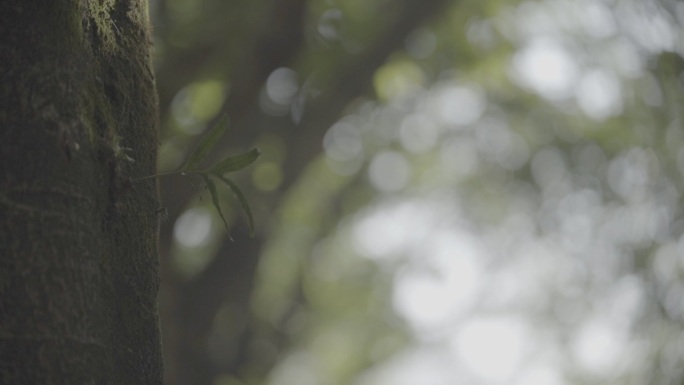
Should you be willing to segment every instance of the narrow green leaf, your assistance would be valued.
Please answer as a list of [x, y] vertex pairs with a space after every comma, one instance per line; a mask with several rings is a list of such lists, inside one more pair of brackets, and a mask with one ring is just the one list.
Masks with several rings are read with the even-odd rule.
[[250, 236], [254, 237], [255, 233], [255, 229], [253, 216], [251, 210], [247, 201], [244, 195], [241, 191], [236, 184], [229, 179], [219, 175], [219, 179], [223, 181], [232, 191], [235, 196], [238, 200], [243, 210], [247, 217], [250, 231]]
[[261, 152], [257, 147], [251, 150], [242, 154], [229, 157], [211, 166], [207, 171], [208, 173], [220, 176], [230, 172], [236, 171], [244, 168], [256, 161], [261, 154]]
[[197, 173], [202, 177], [208, 188], [210, 192], [213, 204], [217, 210], [227, 230], [229, 230], [229, 227], [220, 207], [218, 194], [215, 183], [207, 174], [203, 173]]
[[227, 114], [224, 114], [220, 119], [203, 138], [202, 138], [197, 147], [181, 170], [184, 171], [189, 170], [197, 166], [202, 161], [224, 133], [227, 128], [229, 119]]

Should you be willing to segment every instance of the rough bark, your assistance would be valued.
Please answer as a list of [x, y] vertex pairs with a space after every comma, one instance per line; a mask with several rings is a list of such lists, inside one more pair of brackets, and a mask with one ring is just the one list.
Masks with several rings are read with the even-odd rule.
[[162, 384], [160, 343], [156, 299], [159, 282], [157, 271], [157, 187], [153, 180], [130, 183], [131, 178], [155, 173], [157, 138], [157, 100], [150, 63], [146, 2], [142, 0], [62, 0], [51, 2], [32, 0], [0, 1], [0, 384]]

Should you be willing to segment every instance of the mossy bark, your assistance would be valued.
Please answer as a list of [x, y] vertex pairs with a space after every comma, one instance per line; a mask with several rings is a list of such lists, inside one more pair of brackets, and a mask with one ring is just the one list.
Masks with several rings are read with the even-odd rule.
[[0, 384], [162, 384], [162, 377], [157, 305], [158, 274], [157, 269], [157, 188], [154, 179], [130, 183], [130, 179], [155, 173], [157, 138], [157, 100], [150, 60], [150, 40], [145, 0], [8, 0], [0, 2]]

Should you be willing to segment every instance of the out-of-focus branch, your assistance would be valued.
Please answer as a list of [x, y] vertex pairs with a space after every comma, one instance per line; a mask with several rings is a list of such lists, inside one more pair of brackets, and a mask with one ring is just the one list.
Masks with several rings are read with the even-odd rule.
[[[275, 0], [264, 17], [255, 23], [254, 31], [247, 31], [240, 44], [245, 47], [242, 53], [231, 55], [237, 57], [233, 63], [223, 63], [225, 67], [230, 68], [230, 94], [224, 104], [223, 112], [228, 112], [232, 120], [239, 120], [243, 114], [249, 110], [249, 106], [254, 104], [261, 86], [270, 72], [279, 67], [287, 64], [300, 52], [304, 39], [304, 20], [307, 9], [307, 0]], [[163, 116], [173, 97], [181, 88], [197, 78], [198, 74], [215, 67], [216, 63], [224, 61], [227, 52], [235, 51], [233, 47], [225, 47], [233, 41], [229, 38], [236, 32], [229, 23], [222, 23], [219, 30], [204, 40], [194, 42], [192, 46], [182, 50], [177, 54], [165, 59], [157, 70], [157, 76], [160, 80], [159, 85], [160, 103]]]
[[[236, 244], [226, 241], [208, 267], [191, 282], [185, 284], [167, 280], [173, 304], [169, 310], [183, 320], [181, 324], [168, 326], [178, 340], [167, 356], [167, 367], [172, 364], [180, 381], [169, 383], [188, 384], [205, 384], [211, 376], [206, 344], [216, 314], [223, 303], [229, 302], [247, 315], [262, 239], [257, 238], [237, 248]], [[409, 33], [435, 15], [449, 0], [431, 0], [421, 1], [405, 0], [396, 6], [401, 6], [398, 15], [364, 52], [341, 64], [335, 81], [317, 99], [310, 103], [299, 126], [284, 118], [277, 121], [288, 145], [288, 156], [283, 164], [285, 172], [284, 189], [292, 185], [305, 166], [321, 152], [321, 143], [326, 131], [341, 115], [350, 102], [368, 91], [374, 73], [392, 53], [400, 49]], [[232, 80], [231, 91], [224, 108], [236, 124], [235, 130], [248, 130], [245, 121], [259, 120], [258, 98], [263, 84], [271, 71], [293, 59], [301, 47], [303, 17], [302, 13], [306, 2], [302, 0], [281, 0], [274, 5], [271, 28], [254, 41], [253, 48]], [[177, 216], [190, 196], [181, 194], [165, 204], [174, 206], [172, 218]], [[239, 359], [249, 356], [244, 351], [236, 353], [238, 360], [225, 370], [235, 370], [243, 364]], [[258, 125], [249, 127], [253, 136], [274, 128]], [[162, 236], [169, 245], [171, 241], [171, 229], [167, 228]], [[179, 350], [187, 350], [193, 355], [183, 358]], [[270, 201], [268, 211], [274, 210], [278, 203]], [[244, 350], [250, 344], [246, 342], [237, 347]], [[245, 334], [242, 339], [248, 339], [249, 335]]]
[[295, 181], [297, 176], [305, 166], [321, 152], [323, 138], [328, 129], [341, 115], [349, 103], [366, 92], [370, 87], [374, 73], [388, 58], [391, 54], [401, 49], [408, 34], [431, 18], [436, 16], [449, 2], [449, 0], [434, 0], [414, 1], [408, 0], [403, 2], [403, 9], [396, 21], [370, 46], [363, 53], [340, 70], [341, 75], [332, 87], [311, 104], [308, 108], [299, 127], [291, 125], [290, 129], [292, 134], [285, 137], [291, 149], [283, 167], [285, 176], [282, 188], [287, 189]]
[[269, 74], [277, 68], [285, 65], [292, 61], [301, 50], [304, 40], [304, 20], [307, 9], [307, 0], [277, 0], [273, 7], [264, 33], [256, 38], [251, 46], [252, 50], [247, 53], [231, 80], [230, 94], [225, 102], [223, 110], [228, 113], [232, 120], [237, 121], [257, 103], [260, 90]]
[[[240, 244], [247, 248], [236, 250], [236, 243], [223, 245], [219, 255], [205, 273], [192, 282], [186, 283], [176, 275], [172, 268], [170, 259], [173, 230], [172, 226], [196, 192], [186, 184], [180, 187], [175, 178], [161, 179], [161, 189], [164, 203], [168, 210], [170, 220], [160, 229], [160, 251], [162, 276], [161, 301], [161, 314], [164, 339], [164, 354], [167, 384], [212, 384], [213, 368], [206, 349], [206, 340], [217, 311], [223, 302], [228, 300], [246, 309], [251, 290], [257, 260], [253, 257], [257, 252], [252, 245], [257, 241]], [[225, 110], [229, 112], [232, 119], [238, 119], [255, 104], [261, 86], [270, 72], [295, 57], [301, 48], [303, 40], [303, 21], [306, 10], [307, 0], [276, 0], [269, 14], [263, 21], [261, 32], [256, 34], [232, 77], [231, 92], [226, 102]], [[203, 61], [208, 60], [218, 55], [223, 39], [217, 39], [207, 45], [196, 47], [175, 58], [158, 76], [170, 82], [170, 87], [160, 89], [162, 108], [166, 107], [177, 90], [195, 78], [204, 65]]]

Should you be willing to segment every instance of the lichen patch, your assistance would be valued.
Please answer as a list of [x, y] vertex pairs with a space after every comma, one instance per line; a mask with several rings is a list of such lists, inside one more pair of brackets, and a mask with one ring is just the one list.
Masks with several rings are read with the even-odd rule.
[[116, 0], [86, 0], [86, 4], [87, 8], [86, 15], [88, 27], [93, 28], [99, 37], [102, 44], [103, 51], [110, 53], [114, 52], [118, 47], [117, 40], [117, 34], [121, 33], [115, 23], [111, 15], [116, 4]]

